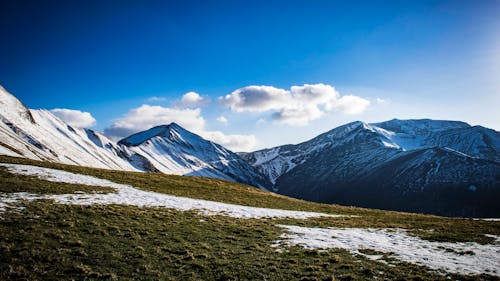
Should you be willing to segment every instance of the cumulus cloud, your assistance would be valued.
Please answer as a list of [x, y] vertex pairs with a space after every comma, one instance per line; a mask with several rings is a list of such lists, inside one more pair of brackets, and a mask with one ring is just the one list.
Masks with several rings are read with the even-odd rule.
[[307, 124], [311, 121], [322, 117], [325, 113], [316, 106], [299, 106], [295, 107], [290, 107], [284, 108], [279, 111], [272, 114], [272, 119], [280, 123], [291, 125], [301, 126]]
[[182, 96], [180, 103], [181, 106], [186, 107], [195, 107], [207, 104], [210, 100], [207, 98], [202, 97], [202, 96], [195, 92], [188, 92]]
[[222, 116], [217, 117], [216, 120], [221, 123], [227, 124], [228, 123], [228, 119], [225, 117], [221, 115]]
[[231, 150], [240, 152], [244, 151], [247, 152], [253, 150], [257, 144], [257, 138], [253, 135], [238, 135], [240, 134], [227, 135], [219, 131], [206, 131], [199, 134], [205, 138], [221, 145]]
[[188, 130], [216, 143], [220, 144], [232, 150], [239, 151], [249, 151], [254, 148], [257, 143], [256, 137], [252, 135], [227, 135], [219, 131], [209, 131], [205, 129], [206, 121], [201, 115], [201, 109], [197, 108], [193, 109], [187, 109], [173, 108], [158, 106], [154, 106], [146, 104], [133, 109], [123, 116], [114, 120], [113, 124], [103, 131], [109, 137], [116, 140], [129, 136], [132, 134], [149, 129], [155, 126], [169, 124], [174, 122]]
[[238, 89], [232, 93], [219, 98], [222, 104], [231, 108], [231, 110], [238, 112], [249, 111], [253, 111], [260, 112], [269, 110], [282, 108], [285, 103], [290, 100], [290, 92], [270, 86], [248, 86], [243, 88]]
[[346, 114], [350, 115], [354, 115], [359, 114], [365, 111], [368, 106], [370, 105], [370, 101], [357, 96], [349, 95], [347, 95], [342, 97], [334, 102], [330, 104], [327, 104], [327, 108], [333, 108], [338, 110]]
[[104, 130], [105, 134], [114, 139], [126, 137], [134, 133], [145, 130], [155, 126], [167, 124], [175, 122], [188, 130], [195, 131], [201, 131], [205, 125], [205, 120], [201, 115], [201, 111], [199, 108], [195, 109], [182, 109], [148, 105], [146, 104], [133, 109], [123, 116], [117, 119], [115, 119], [112, 125]]
[[56, 116], [71, 126], [80, 128], [89, 127], [93, 126], [96, 122], [96, 121], [89, 112], [83, 112], [79, 110], [66, 109], [62, 108], [57, 108], [55, 109], [49, 110]]
[[311, 121], [320, 118], [325, 115], [325, 111], [336, 110], [346, 114], [357, 114], [361, 113], [369, 106], [370, 102], [363, 98], [351, 95], [341, 96], [339, 92], [331, 85], [321, 84], [305, 84], [301, 86], [293, 86], [288, 90], [281, 89], [270, 86], [249, 86], [235, 90], [234, 92], [223, 97], [219, 97], [219, 100], [222, 105], [228, 107], [234, 112], [259, 112], [272, 111], [271, 119], [276, 122], [291, 125], [306, 125]]

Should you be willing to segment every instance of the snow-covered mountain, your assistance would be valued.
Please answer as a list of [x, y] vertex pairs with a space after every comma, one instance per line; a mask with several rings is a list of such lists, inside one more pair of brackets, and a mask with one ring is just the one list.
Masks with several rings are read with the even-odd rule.
[[0, 153], [15, 156], [20, 156], [38, 160], [45, 160], [71, 164], [110, 169], [135, 170], [123, 154], [119, 147], [103, 135], [88, 129], [74, 128], [68, 125], [47, 110], [30, 110], [16, 98], [0, 86]]
[[463, 122], [431, 120], [399, 120], [395, 119], [386, 122], [369, 124], [358, 121], [341, 126], [303, 143], [295, 145], [287, 145], [240, 155], [270, 179], [274, 184], [273, 189], [278, 193], [312, 201], [411, 211], [428, 212], [447, 215], [488, 216], [500, 216], [500, 208], [497, 203], [500, 196], [500, 134], [493, 130], [478, 126], [473, 127]]
[[448, 215], [500, 217], [500, 132], [479, 126], [471, 126], [463, 122], [432, 120], [392, 120], [379, 123], [369, 124], [358, 121], [341, 126], [303, 143], [276, 147], [238, 155], [220, 146], [186, 130], [174, 123], [156, 127], [130, 136], [116, 143], [99, 133], [92, 130], [70, 126], [48, 111], [29, 109], [0, 86], [0, 154], [86, 166], [110, 169], [157, 172], [172, 174], [201, 176], [230, 180], [272, 190], [282, 194], [313, 201]]
[[271, 185], [267, 179], [262, 176], [251, 166], [244, 161], [237, 155], [221, 146], [206, 140], [184, 129], [176, 124], [161, 126], [133, 135], [121, 141], [117, 144], [101, 134], [90, 129], [76, 128], [68, 125], [49, 111], [28, 109], [23, 103], [0, 86], [0, 154], [78, 165], [101, 168], [122, 170], [160, 172], [169, 174], [192, 175], [224, 179], [248, 184], [264, 188]]
[[158, 126], [142, 132], [137, 133], [121, 140], [118, 143], [128, 154], [135, 153], [143, 156], [156, 168], [161, 172], [172, 174], [189, 175], [217, 178], [236, 181], [249, 184], [263, 188], [270, 185], [266, 178], [261, 175], [251, 166], [242, 159], [236, 154], [223, 147], [186, 130], [174, 122], [168, 125]]

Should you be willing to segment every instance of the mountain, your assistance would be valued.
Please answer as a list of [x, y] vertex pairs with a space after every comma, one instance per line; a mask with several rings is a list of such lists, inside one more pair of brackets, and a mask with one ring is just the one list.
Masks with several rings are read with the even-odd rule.
[[358, 121], [341, 126], [300, 144], [281, 146], [249, 153], [236, 154], [219, 145], [204, 139], [174, 123], [155, 127], [123, 139], [116, 143], [99, 133], [89, 129], [71, 127], [49, 111], [30, 109], [0, 86], [0, 154], [22, 157], [38, 160], [117, 170], [156, 172], [216, 178], [239, 182], [274, 191], [281, 194], [311, 201], [454, 216], [500, 217], [500, 207], [497, 203], [500, 196], [500, 132], [479, 126], [471, 126], [464, 122], [435, 120], [394, 120], [370, 124]]
[[500, 208], [497, 203], [500, 193], [500, 136], [498, 132], [479, 126], [471, 126], [463, 122], [422, 119], [423, 120], [399, 120], [395, 119], [386, 122], [369, 124], [358, 121], [341, 126], [303, 143], [295, 145], [287, 145], [240, 155], [267, 177], [274, 184], [273, 189], [277, 193], [312, 201], [416, 212], [422, 212], [453, 216], [500, 216]]
[[47, 110], [30, 110], [16, 98], [0, 86], [0, 153], [12, 156], [19, 156], [39, 160], [46, 160], [78, 165], [110, 169], [135, 170], [122, 153], [121, 149], [109, 139], [103, 135], [88, 129], [75, 128], [65, 123]]
[[117, 142], [129, 155], [130, 152], [142, 155], [155, 167], [161, 172], [171, 174], [190, 175], [224, 179], [240, 182], [264, 188], [270, 185], [269, 181], [236, 154], [218, 144], [208, 141], [197, 135], [184, 129], [176, 123], [154, 127], [148, 130], [134, 134]]
[[205, 140], [199, 136], [188, 131], [176, 124], [160, 126], [135, 134], [116, 143], [99, 133], [89, 129], [72, 127], [64, 122], [49, 111], [28, 109], [23, 103], [0, 86], [0, 154], [61, 163], [109, 169], [135, 171], [160, 172], [170, 174], [203, 176], [222, 179], [244, 183], [263, 188], [270, 186], [269, 181], [258, 173], [254, 168], [241, 159], [238, 155], [215, 143]]

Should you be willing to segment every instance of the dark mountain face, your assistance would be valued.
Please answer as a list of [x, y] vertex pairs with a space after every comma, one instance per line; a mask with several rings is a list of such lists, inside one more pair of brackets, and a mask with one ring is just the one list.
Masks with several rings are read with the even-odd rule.
[[[481, 127], [472, 127], [462, 122], [426, 120], [396, 120], [375, 124], [356, 122], [336, 128], [305, 143], [263, 150], [243, 155], [246, 159], [267, 176], [275, 176], [274, 190], [281, 194], [312, 201], [395, 210], [429, 213], [452, 216], [495, 217], [500, 216], [500, 208], [497, 203], [500, 198], [500, 185], [499, 141], [498, 132]], [[283, 171], [273, 174], [268, 171]]]

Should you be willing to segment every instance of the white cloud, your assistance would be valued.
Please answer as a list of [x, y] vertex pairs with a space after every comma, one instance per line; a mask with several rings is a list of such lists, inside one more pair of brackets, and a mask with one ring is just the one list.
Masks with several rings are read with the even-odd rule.
[[376, 99], [376, 103], [379, 104], [384, 104], [388, 102], [384, 99], [377, 97]]
[[351, 95], [345, 96], [341, 96], [331, 85], [321, 84], [305, 84], [301, 86], [293, 86], [288, 90], [281, 89], [269, 86], [249, 86], [235, 90], [234, 92], [223, 97], [218, 97], [221, 104], [230, 108], [234, 112], [261, 112], [272, 111], [272, 119], [276, 122], [291, 125], [306, 125], [311, 121], [320, 118], [325, 115], [325, 111], [327, 111], [335, 109], [346, 114], [357, 114], [361, 113], [369, 106], [370, 102], [363, 98]]
[[201, 115], [201, 108], [189, 109], [183, 109], [158, 106], [145, 105], [133, 109], [123, 116], [114, 120], [113, 124], [103, 131], [109, 137], [116, 140], [126, 137], [134, 133], [146, 130], [155, 126], [169, 124], [174, 122], [188, 130], [216, 143], [220, 144], [232, 150], [239, 151], [249, 151], [255, 147], [257, 143], [257, 138], [253, 135], [227, 135], [219, 131], [209, 131], [205, 130], [206, 121]]
[[340, 111], [345, 114], [352, 115], [360, 114], [360, 113], [364, 112], [369, 105], [370, 105], [370, 101], [357, 96], [350, 95], [346, 95], [335, 101], [327, 105], [327, 108], [331, 108], [336, 109]]
[[292, 86], [291, 89], [292, 96], [299, 101], [312, 103], [313, 104], [324, 104], [336, 99], [340, 96], [340, 95], [333, 86], [320, 83], [318, 84], [305, 84], [302, 86]]
[[166, 98], [162, 97], [155, 96], [148, 98], [148, 101], [151, 102], [162, 102], [166, 101]]
[[123, 116], [114, 120], [114, 123], [110, 127], [105, 129], [105, 134], [114, 139], [126, 137], [134, 133], [145, 130], [158, 125], [170, 124], [171, 122], [175, 122], [190, 131], [201, 131], [205, 125], [205, 120], [201, 115], [201, 111], [199, 108], [195, 109], [185, 109], [171, 108], [159, 106], [153, 106], [145, 104], [141, 106], [133, 109]]
[[254, 135], [241, 135], [237, 134], [231, 135], [227, 135], [219, 131], [206, 131], [199, 134], [207, 139], [219, 144], [231, 150], [240, 152], [245, 151], [245, 152], [252, 151], [256, 146], [258, 142]]
[[303, 107], [297, 106], [299, 107], [290, 107], [284, 108], [279, 111], [272, 114], [272, 119], [280, 123], [291, 125], [301, 126], [306, 125], [311, 121], [322, 117], [325, 113], [316, 106], [309, 106]]
[[204, 98], [197, 93], [195, 92], [188, 92], [182, 96], [180, 103], [181, 106], [186, 107], [196, 107], [198, 106], [207, 104], [210, 100], [208, 98]]
[[83, 112], [79, 110], [66, 109], [62, 108], [57, 108], [55, 109], [49, 110], [56, 116], [71, 126], [80, 128], [89, 127], [93, 126], [96, 122], [96, 121], [89, 112]]
[[247, 111], [261, 112], [269, 110], [282, 108], [285, 103], [290, 100], [290, 92], [270, 86], [246, 86], [248, 87], [241, 88], [223, 97], [219, 97], [220, 102], [225, 106], [230, 107], [232, 111], [240, 112]]
[[221, 115], [222, 116], [217, 117], [216, 120], [221, 123], [227, 124], [228, 123], [228, 119], [225, 117]]

